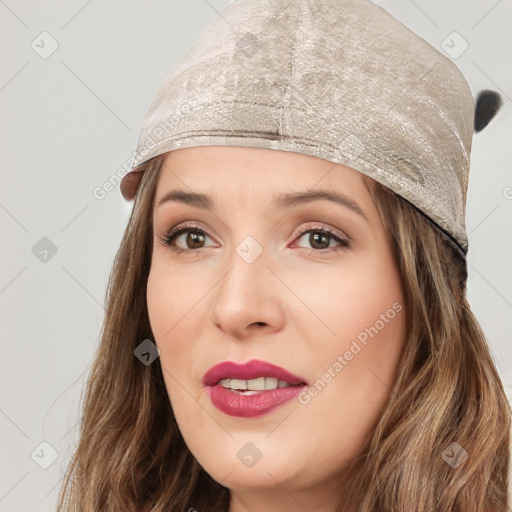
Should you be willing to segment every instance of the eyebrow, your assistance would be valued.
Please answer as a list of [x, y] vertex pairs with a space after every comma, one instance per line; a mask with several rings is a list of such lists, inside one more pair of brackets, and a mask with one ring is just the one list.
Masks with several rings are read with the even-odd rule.
[[[345, 195], [329, 190], [310, 190], [310, 191], [287, 193], [276, 196], [274, 195], [273, 200], [270, 206], [272, 210], [277, 211], [318, 200], [326, 200], [346, 207], [359, 215], [371, 224], [365, 213], [355, 201]], [[178, 202], [206, 210], [216, 212], [216, 208], [214, 200], [209, 196], [205, 194], [188, 192], [176, 189], [168, 192], [158, 201], [157, 207], [161, 206], [165, 203], [173, 201]]]

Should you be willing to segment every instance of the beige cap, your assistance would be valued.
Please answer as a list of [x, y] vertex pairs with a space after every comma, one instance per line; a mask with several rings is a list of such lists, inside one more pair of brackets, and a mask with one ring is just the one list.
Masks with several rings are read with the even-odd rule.
[[454, 62], [406, 27], [382, 8], [366, 0], [237, 0], [221, 13], [171, 71], [157, 90], [144, 119], [132, 171], [121, 180], [121, 192], [126, 199], [133, 199], [148, 159], [176, 149], [210, 145], [255, 147], [295, 152], [318, 157], [353, 168], [386, 186], [420, 210], [465, 257], [468, 247], [465, 225], [465, 211], [475, 106], [470, 86]]

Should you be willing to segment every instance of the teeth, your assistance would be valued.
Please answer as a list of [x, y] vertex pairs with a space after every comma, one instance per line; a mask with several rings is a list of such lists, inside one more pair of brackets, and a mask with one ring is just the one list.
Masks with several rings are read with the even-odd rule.
[[231, 386], [230, 384], [231, 389], [246, 390], [247, 388], [247, 381], [243, 380], [233, 379], [231, 379]]
[[262, 377], [250, 380], [230, 379], [223, 379], [219, 381], [219, 384], [228, 389], [237, 390], [247, 390], [247, 395], [255, 394], [249, 391], [257, 391], [270, 390], [278, 388], [283, 388], [292, 386], [288, 382], [270, 377]]
[[[247, 381], [247, 388], [248, 390], [259, 391], [265, 390], [265, 387], [266, 381], [265, 377], [259, 377], [261, 378], [252, 379]], [[267, 389], [275, 389], [275, 385], [274, 387], [270, 387]]]

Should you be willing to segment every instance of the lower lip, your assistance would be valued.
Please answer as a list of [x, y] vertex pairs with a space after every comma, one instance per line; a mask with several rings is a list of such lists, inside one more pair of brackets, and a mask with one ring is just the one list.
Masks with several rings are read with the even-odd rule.
[[208, 388], [211, 401], [217, 408], [226, 414], [239, 417], [254, 417], [266, 414], [275, 408], [294, 398], [304, 389], [305, 385], [300, 385], [283, 388], [261, 391], [255, 394], [247, 395], [233, 391], [218, 384]]

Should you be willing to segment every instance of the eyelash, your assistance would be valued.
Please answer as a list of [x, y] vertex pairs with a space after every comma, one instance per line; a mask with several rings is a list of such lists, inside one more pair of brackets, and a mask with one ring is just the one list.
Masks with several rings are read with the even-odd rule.
[[[196, 249], [183, 249], [172, 246], [172, 242], [178, 237], [184, 233], [191, 231], [196, 231], [208, 236], [209, 236], [198, 224], [188, 224], [180, 227], [171, 229], [164, 237], [160, 239], [160, 245], [169, 247], [173, 251], [177, 253], [192, 252], [198, 252], [207, 247]], [[350, 244], [347, 240], [336, 235], [333, 230], [324, 225], [322, 228], [311, 228], [303, 230], [297, 234], [296, 238], [300, 238], [306, 234], [312, 232], [319, 232], [329, 236], [339, 243], [341, 247], [337, 248], [315, 249], [305, 249], [312, 253], [318, 253], [322, 254], [349, 248]]]

